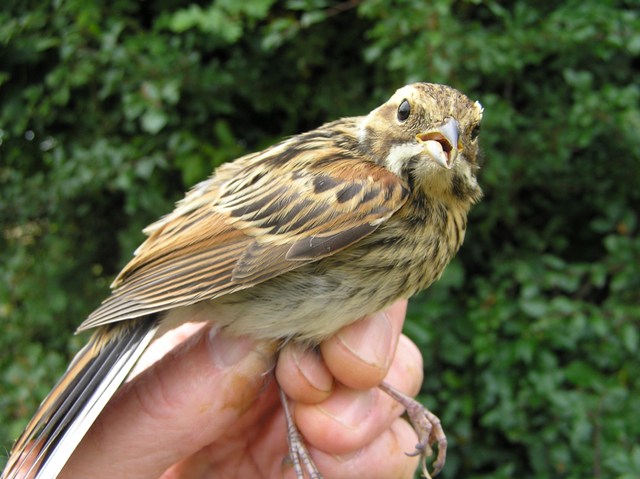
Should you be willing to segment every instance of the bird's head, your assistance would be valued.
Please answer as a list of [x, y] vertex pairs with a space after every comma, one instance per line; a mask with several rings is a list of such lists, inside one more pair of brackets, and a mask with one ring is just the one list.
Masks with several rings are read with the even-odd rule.
[[480, 103], [472, 101], [455, 89], [443, 85], [424, 83], [414, 83], [401, 88], [385, 103], [365, 117], [360, 125], [359, 140], [361, 147], [380, 164], [407, 181], [413, 190], [418, 188], [427, 196], [439, 198], [476, 202], [482, 194], [476, 179], [478, 148], [478, 133], [483, 111]]

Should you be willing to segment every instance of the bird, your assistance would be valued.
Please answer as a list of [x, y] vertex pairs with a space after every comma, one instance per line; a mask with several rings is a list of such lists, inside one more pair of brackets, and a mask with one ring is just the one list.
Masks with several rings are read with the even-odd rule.
[[[125, 379], [151, 341], [203, 310], [231, 335], [246, 335], [280, 344], [292, 341], [311, 348], [352, 322], [422, 290], [437, 280], [463, 243], [469, 209], [483, 197], [478, 181], [479, 133], [483, 106], [450, 86], [423, 82], [405, 85], [367, 115], [339, 119], [219, 166], [208, 179], [194, 186], [171, 212], [143, 230], [148, 236], [113, 282], [111, 295], [79, 325], [78, 331], [95, 331], [43, 402], [12, 449], [1, 479], [56, 478], [93, 422]], [[444, 466], [446, 438], [436, 415], [384, 382], [379, 386], [404, 405], [420, 440], [413, 454], [422, 456], [422, 471], [428, 476], [425, 458], [436, 441], [439, 448], [434, 474]], [[299, 478], [304, 476], [303, 467], [314, 479], [323, 477], [310, 458], [292, 422], [285, 395], [281, 393], [289, 428], [289, 454]]]

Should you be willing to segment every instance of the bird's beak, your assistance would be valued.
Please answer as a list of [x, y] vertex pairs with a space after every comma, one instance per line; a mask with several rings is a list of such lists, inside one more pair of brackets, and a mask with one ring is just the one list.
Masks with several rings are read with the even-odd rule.
[[424, 144], [428, 156], [441, 166], [447, 169], [451, 168], [459, 153], [462, 149], [462, 145], [459, 141], [459, 126], [457, 121], [453, 118], [449, 118], [440, 126], [432, 130], [416, 135], [417, 142]]

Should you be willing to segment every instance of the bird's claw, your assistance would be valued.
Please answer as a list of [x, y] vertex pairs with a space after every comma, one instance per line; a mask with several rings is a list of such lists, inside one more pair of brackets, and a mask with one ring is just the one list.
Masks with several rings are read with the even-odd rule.
[[[422, 472], [425, 477], [429, 479], [438, 474], [444, 466], [446, 460], [447, 440], [439, 418], [414, 399], [401, 392], [388, 384], [383, 382], [380, 386], [380, 388], [405, 407], [407, 415], [412, 425], [418, 436], [418, 441], [413, 452], [405, 454], [412, 457], [420, 456]], [[431, 445], [436, 443], [438, 446], [438, 453], [435, 461], [433, 464], [433, 470], [430, 474], [425, 460], [433, 454]]]

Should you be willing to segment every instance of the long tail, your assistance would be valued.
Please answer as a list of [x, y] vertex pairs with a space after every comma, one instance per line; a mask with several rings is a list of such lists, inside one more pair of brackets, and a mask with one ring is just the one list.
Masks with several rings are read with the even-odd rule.
[[141, 319], [102, 327], [95, 332], [88, 343], [76, 356], [63, 376], [41, 404], [37, 412], [13, 447], [8, 463], [0, 479], [55, 479], [75, 449], [94, 421], [126, 377], [155, 334], [158, 325], [152, 316]]

